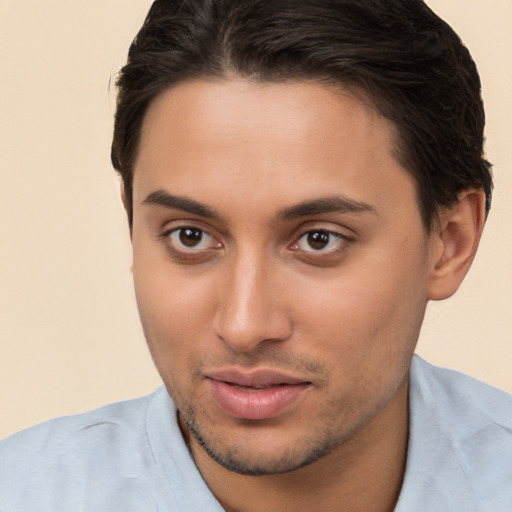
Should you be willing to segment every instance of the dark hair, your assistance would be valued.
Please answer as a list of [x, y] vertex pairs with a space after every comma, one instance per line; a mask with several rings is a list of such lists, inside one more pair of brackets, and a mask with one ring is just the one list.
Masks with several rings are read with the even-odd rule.
[[150, 103], [161, 93], [177, 83], [198, 78], [226, 78], [233, 75], [261, 81], [314, 80], [362, 91], [382, 115], [394, 122], [398, 133], [397, 156], [417, 182], [419, 205], [425, 227], [429, 229], [440, 208], [451, 206], [462, 191], [473, 188], [485, 190], [489, 211], [492, 188], [491, 166], [483, 157], [483, 132], [485, 120], [478, 73], [469, 52], [452, 29], [420, 0], [159, 0], [154, 2], [140, 31], [130, 47], [128, 59], [117, 80], [118, 94], [112, 150], [112, 163], [123, 179], [130, 226], [132, 221], [132, 181], [143, 119]]

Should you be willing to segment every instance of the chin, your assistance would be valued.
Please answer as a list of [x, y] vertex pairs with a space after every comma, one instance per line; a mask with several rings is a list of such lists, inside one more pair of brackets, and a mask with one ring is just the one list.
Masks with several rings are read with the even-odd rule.
[[[187, 428], [199, 446], [216, 462], [228, 470], [240, 474], [252, 476], [261, 476], [288, 473], [309, 465], [327, 455], [343, 442], [339, 435], [335, 437], [328, 431], [315, 434], [312, 439], [293, 440], [287, 435], [286, 440], [280, 445], [274, 434], [271, 441], [260, 435], [255, 434], [252, 440], [250, 431], [236, 439], [230, 436], [230, 444], [215, 439], [226, 439], [226, 437], [207, 432], [185, 419]], [[247, 442], [248, 440], [257, 441], [252, 443]], [[255, 440], [256, 435], [259, 439]]]

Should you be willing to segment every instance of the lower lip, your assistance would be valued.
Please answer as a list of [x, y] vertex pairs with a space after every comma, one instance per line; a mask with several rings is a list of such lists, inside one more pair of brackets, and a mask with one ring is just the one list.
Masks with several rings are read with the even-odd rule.
[[267, 388], [258, 389], [241, 387], [221, 381], [210, 379], [209, 381], [211, 386], [213, 397], [224, 412], [229, 415], [236, 418], [250, 420], [262, 420], [276, 417], [288, 411], [291, 406], [296, 403], [299, 399], [310, 386], [308, 383], [279, 385]]

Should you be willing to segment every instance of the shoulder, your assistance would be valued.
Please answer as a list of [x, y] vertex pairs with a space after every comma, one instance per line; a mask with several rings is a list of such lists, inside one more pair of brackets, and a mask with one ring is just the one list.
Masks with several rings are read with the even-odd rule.
[[195, 510], [220, 512], [222, 510], [197, 470], [179, 429], [176, 408], [164, 385], [148, 397], [112, 404], [84, 414], [56, 419], [18, 433], [0, 443], [0, 512], [42, 512], [62, 510], [75, 510], [101, 512], [141, 512]]
[[[83, 441], [91, 438], [97, 441], [108, 431], [114, 429], [124, 433], [134, 432], [141, 428], [141, 422], [144, 417], [145, 410], [153, 394], [142, 398], [110, 404], [89, 412], [57, 418], [23, 430], [7, 438], [0, 443], [0, 453], [4, 455], [15, 454], [19, 456], [20, 452], [31, 451], [35, 449], [46, 451], [57, 452], [65, 448], [69, 449], [79, 439]], [[76, 444], [75, 448], [79, 450], [80, 446]]]
[[411, 376], [412, 396], [421, 393], [423, 399], [438, 415], [441, 426], [447, 427], [451, 430], [456, 429], [458, 435], [462, 437], [468, 437], [489, 425], [495, 425], [512, 435], [512, 395], [455, 370], [437, 367], [428, 363], [416, 355], [411, 366]]
[[150, 396], [124, 402], [115, 403], [87, 413], [54, 419], [18, 433], [0, 442], [0, 509], [7, 510], [54, 510], [52, 503], [58, 498], [60, 503], [71, 503], [75, 500], [80, 501], [87, 492], [87, 483], [94, 479], [99, 482], [111, 478], [112, 474], [122, 468], [126, 475], [119, 475], [121, 479], [140, 472], [140, 466], [146, 464], [147, 454], [151, 450], [145, 449], [146, 439], [145, 431], [146, 411], [158, 391]]
[[[410, 486], [424, 501], [428, 498], [434, 503], [451, 504], [447, 509], [482, 511], [492, 510], [498, 512], [512, 510], [512, 395], [458, 372], [433, 366], [416, 356], [411, 367], [411, 388], [410, 397], [411, 419], [408, 469]], [[421, 493], [420, 489], [428, 489], [428, 493]]]

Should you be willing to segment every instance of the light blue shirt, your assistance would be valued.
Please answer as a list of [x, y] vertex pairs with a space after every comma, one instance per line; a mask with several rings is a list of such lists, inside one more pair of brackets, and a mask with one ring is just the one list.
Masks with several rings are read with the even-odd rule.
[[[176, 410], [164, 387], [147, 397], [110, 405], [89, 413], [53, 420], [17, 434], [0, 443], [0, 512], [175, 512], [219, 512], [223, 510], [209, 490], [197, 469], [182, 438], [176, 419]], [[512, 512], [512, 396], [459, 373], [434, 367], [415, 356], [411, 368], [410, 407], [410, 435], [406, 472], [396, 512]]]

